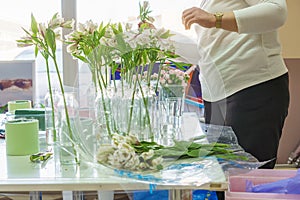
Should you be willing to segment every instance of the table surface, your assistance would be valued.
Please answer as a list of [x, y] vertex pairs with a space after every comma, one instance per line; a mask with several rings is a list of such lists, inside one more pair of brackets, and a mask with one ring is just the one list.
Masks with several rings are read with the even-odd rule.
[[[148, 183], [139, 181], [134, 179], [125, 178], [114, 175], [111, 170], [105, 167], [101, 166], [94, 167], [86, 163], [82, 163], [78, 166], [74, 165], [56, 166], [55, 158], [52, 158], [43, 163], [34, 163], [30, 161], [29, 156], [10, 156], [6, 155], [6, 147], [4, 139], [0, 139], [0, 191], [14, 192], [21, 191], [63, 191], [67, 190], [76, 191], [90, 191], [133, 190], [148, 190], [152, 185]], [[156, 185], [155, 189], [174, 190], [181, 190], [202, 189], [222, 191], [227, 189], [227, 182], [217, 182], [215, 183], [210, 183], [199, 186], [167, 185]]]

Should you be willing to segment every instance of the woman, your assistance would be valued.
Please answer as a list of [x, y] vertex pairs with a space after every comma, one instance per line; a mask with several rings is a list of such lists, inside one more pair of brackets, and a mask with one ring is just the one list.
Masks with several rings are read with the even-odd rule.
[[197, 45], [200, 55], [199, 63], [200, 69], [200, 78], [205, 108], [205, 117], [206, 123], [231, 126], [237, 136], [239, 143], [245, 150], [253, 155], [260, 161], [270, 161], [262, 168], [273, 168], [276, 162], [277, 151], [285, 119], [287, 115], [289, 103], [288, 76], [288, 71], [284, 63], [281, 53], [281, 49], [276, 30], [283, 25], [287, 16], [286, 0], [202, 0], [200, 7], [193, 7], [183, 11], [182, 20], [186, 29], [190, 29], [193, 25], [198, 37]]

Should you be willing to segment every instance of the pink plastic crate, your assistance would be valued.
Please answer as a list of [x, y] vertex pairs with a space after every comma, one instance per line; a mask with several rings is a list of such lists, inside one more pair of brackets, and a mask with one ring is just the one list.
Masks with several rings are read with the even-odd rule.
[[246, 192], [246, 180], [252, 181], [254, 185], [268, 183], [273, 182], [284, 179], [290, 178], [296, 175], [297, 171], [295, 170], [286, 170], [260, 169], [256, 169], [258, 170], [253, 170], [246, 173], [241, 173], [241, 171], [232, 171], [229, 176], [228, 181], [228, 191], [225, 192], [225, 199], [228, 200], [268, 200], [266, 199], [273, 200], [285, 199], [290, 200], [300, 200], [300, 195], [285, 194], [267, 193], [252, 193]]

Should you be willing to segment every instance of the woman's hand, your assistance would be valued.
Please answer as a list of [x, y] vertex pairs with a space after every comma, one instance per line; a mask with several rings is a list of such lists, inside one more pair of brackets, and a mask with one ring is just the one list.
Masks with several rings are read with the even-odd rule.
[[216, 20], [214, 14], [209, 13], [197, 7], [193, 7], [183, 11], [182, 18], [182, 22], [187, 30], [190, 29], [191, 25], [194, 23], [196, 23], [203, 27], [210, 28], [215, 27], [215, 24]]

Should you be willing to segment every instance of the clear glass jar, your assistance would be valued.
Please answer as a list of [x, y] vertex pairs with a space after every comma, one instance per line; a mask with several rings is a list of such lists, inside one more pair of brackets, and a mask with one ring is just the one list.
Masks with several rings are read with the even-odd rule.
[[79, 105], [76, 96], [76, 92], [66, 92], [60, 95], [58, 106], [58, 117], [59, 121], [58, 125], [59, 129], [58, 134], [58, 140], [56, 145], [59, 147], [60, 163], [63, 165], [77, 164], [80, 162], [78, 150], [79, 136], [81, 128], [80, 128]]
[[[50, 145], [57, 140], [57, 132], [58, 128], [57, 124], [59, 123], [58, 120], [58, 104], [61, 94], [59, 90], [55, 88], [50, 91], [47, 92], [44, 98], [45, 116], [45, 130], [46, 140], [46, 144]], [[53, 105], [52, 103], [53, 101]]]
[[114, 94], [112, 94], [113, 90], [109, 89], [104, 89], [102, 90], [98, 90], [97, 92], [97, 96], [95, 100], [95, 111], [96, 125], [95, 130], [96, 138], [98, 138], [98, 142], [101, 144], [106, 144], [111, 142], [111, 135], [114, 129], [112, 121], [113, 118], [112, 113], [112, 96], [114, 96]]
[[160, 138], [158, 141], [160, 144], [170, 146], [174, 144], [174, 140], [180, 140], [182, 137], [181, 127], [182, 121], [182, 115], [184, 110], [185, 92], [185, 87], [181, 85], [169, 85], [160, 88], [159, 95], [159, 101], [160, 125]]

